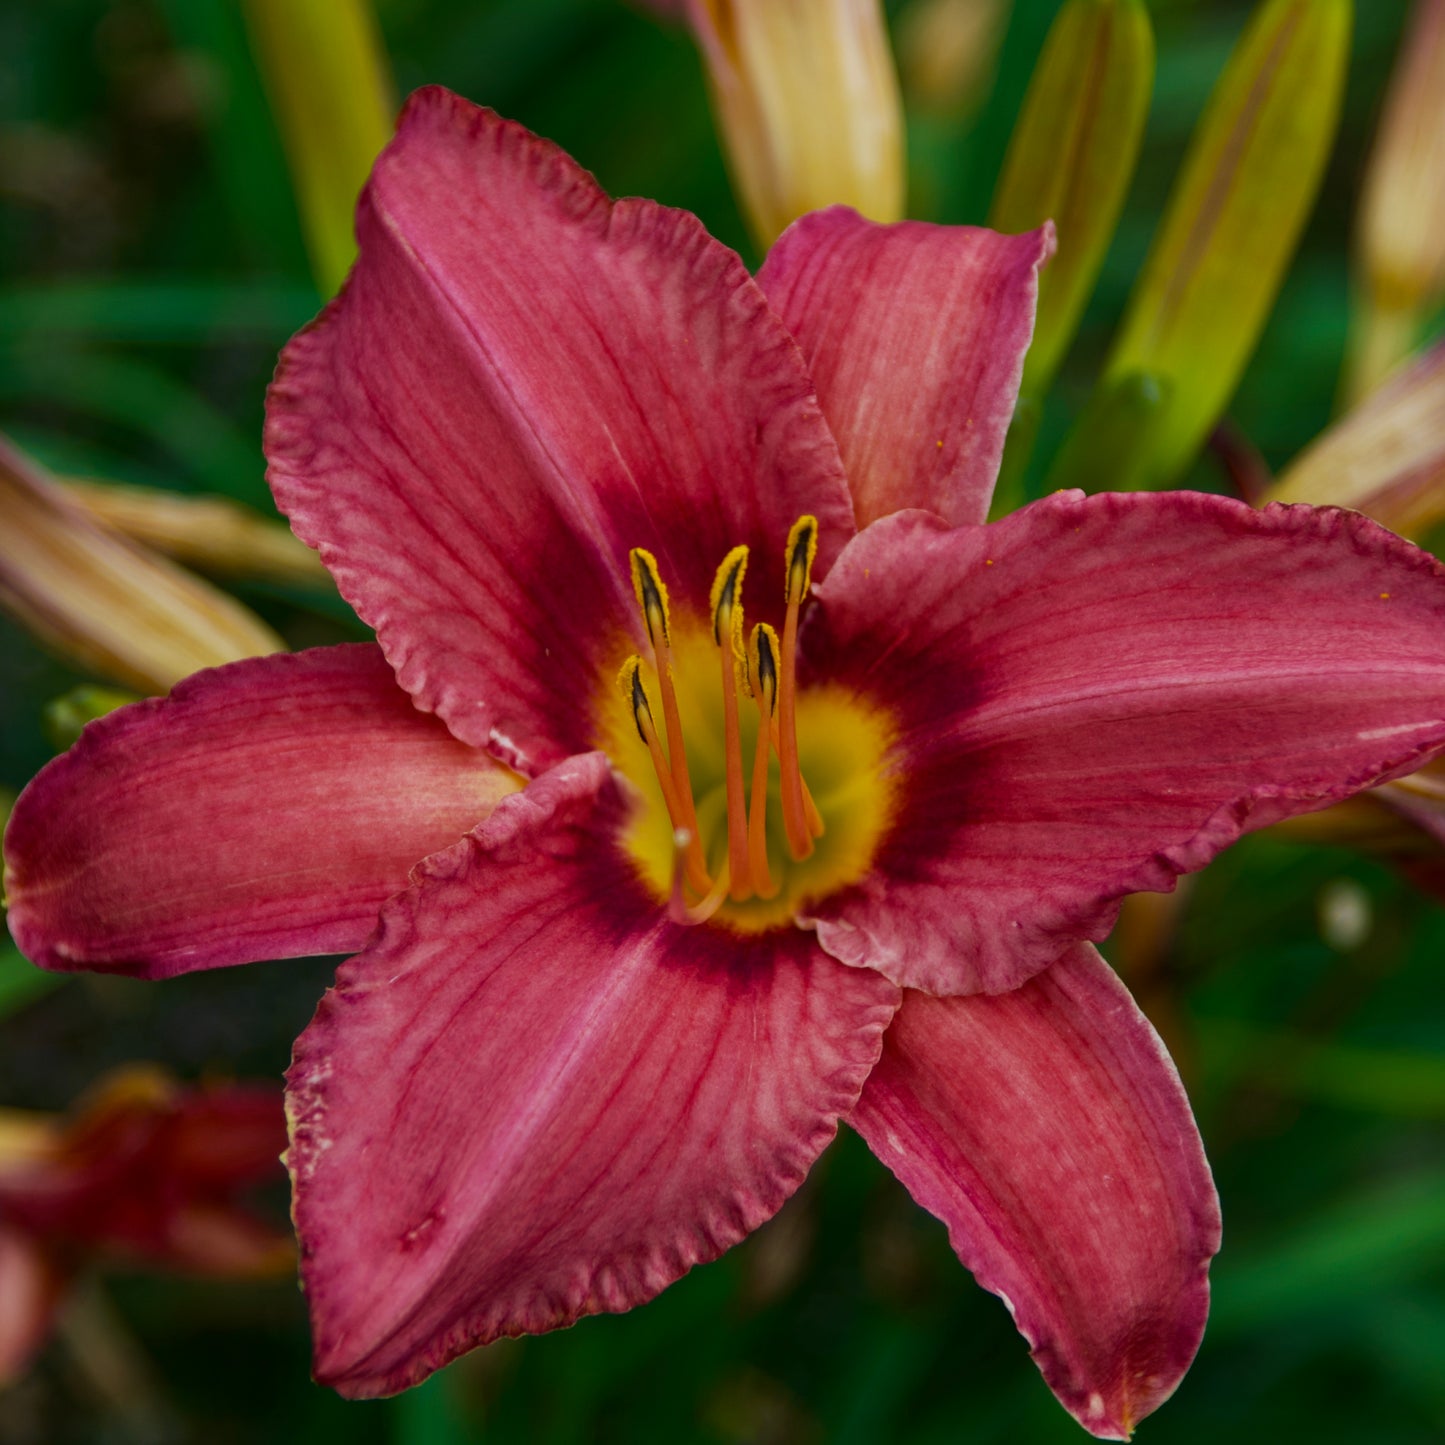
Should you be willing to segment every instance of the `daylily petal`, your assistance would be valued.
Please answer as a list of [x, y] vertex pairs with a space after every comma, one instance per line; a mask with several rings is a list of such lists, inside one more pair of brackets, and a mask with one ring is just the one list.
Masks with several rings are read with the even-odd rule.
[[868, 880], [814, 908], [821, 944], [841, 961], [878, 968], [902, 984], [945, 994], [1009, 989], [1052, 961], [1067, 939], [1104, 937], [1126, 892], [1168, 889], [1241, 834], [1409, 771], [1445, 744], [1445, 567], [1362, 516], [1334, 509], [1274, 506], [1261, 513], [1226, 498], [1179, 492], [1164, 494], [1058, 494], [987, 527], [950, 530], [917, 513], [888, 519], [859, 534], [825, 583], [803, 642], [813, 669], [888, 704], [899, 724], [888, 767], [898, 776], [898, 811]]
[[192, 1189], [214, 1196], [271, 1174], [284, 1146], [283, 1112], [278, 1084], [233, 1083], [201, 1088], [172, 1085], [171, 1109], [165, 1123], [163, 1155], [165, 1169], [187, 1180]]
[[249, 1211], [238, 1198], [246, 1188], [278, 1180], [286, 1135], [282, 1094], [277, 1084], [225, 1084], [202, 1088], [182, 1086], [161, 1071], [132, 1067], [105, 1080], [68, 1129], [55, 1164], [30, 1180], [31, 1227], [120, 1254], [221, 1278], [257, 1276], [295, 1268], [291, 1241]]
[[737, 258], [688, 215], [636, 199], [613, 203], [560, 149], [436, 87], [415, 94], [373, 176], [359, 211], [361, 258], [341, 298], [285, 351], [270, 398], [267, 444], [274, 494], [302, 537], [318, 547], [344, 594], [375, 629], [403, 687], [461, 737], [529, 771], [595, 745], [588, 704], [629, 649], [615, 644], [628, 627], [640, 638], [628, 567], [629, 547], [652, 549], [668, 582], [703, 609], [715, 568], [732, 545], [752, 544], [755, 564], [781, 579], [787, 529], [802, 512], [820, 517], [825, 567], [853, 529], [838, 453], [795, 347]]
[[65, 1284], [58, 1269], [26, 1234], [0, 1224], [0, 1390], [21, 1376], [46, 1339]]
[[785, 929], [745, 942], [723, 931], [670, 923], [609, 843], [623, 811], [602, 754], [567, 760], [502, 805], [468, 840], [422, 865], [416, 886], [387, 906], [376, 943], [346, 966], [298, 1045], [289, 1079], [295, 1206], [320, 1379], [355, 1397], [403, 1389], [469, 1347], [503, 1335], [557, 1328], [591, 1312], [624, 1310], [652, 1296], [696, 1263], [715, 1257], [771, 1215], [796, 1187], [859, 1094], [900, 994], [878, 975], [836, 966], [803, 931]]
[[880, 226], [841, 206], [804, 216], [778, 239], [759, 274], [759, 285], [801, 345], [843, 457], [860, 526], [902, 508], [928, 508], [954, 524], [985, 521], [1033, 327], [1039, 270], [1055, 247], [1052, 225], [1017, 237], [981, 229], [908, 222]]
[[266, 958], [353, 950], [370, 937], [381, 902], [405, 886], [410, 867], [424, 855], [452, 844], [520, 784], [514, 776], [413, 709], [376, 647], [362, 644], [247, 661], [195, 675], [164, 698], [128, 706], [88, 726], [77, 745], [43, 769], [17, 802], [4, 839], [10, 929], [23, 953], [45, 968], [125, 972], [149, 978]]
[[1050, 1387], [1086, 1430], [1120, 1440], [1174, 1390], [1199, 1346], [1208, 1306], [1207, 1267], [1221, 1240], [1218, 1202], [1186, 1096], [1163, 1044], [1122, 985], [1092, 947], [1079, 944], [1038, 979], [998, 997], [938, 999], [909, 992], [850, 1122], [922, 1206], [946, 1222], [954, 1249], [982, 1286], [1003, 1297]]

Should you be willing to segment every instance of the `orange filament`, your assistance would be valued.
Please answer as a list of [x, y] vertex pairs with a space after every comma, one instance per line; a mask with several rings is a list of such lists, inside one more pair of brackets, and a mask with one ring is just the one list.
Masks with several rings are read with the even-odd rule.
[[658, 570], [655, 557], [645, 549], [635, 548], [630, 555], [633, 586], [653, 650], [665, 727], [671, 773], [683, 808], [683, 824], [694, 837], [698, 834], [695, 806], [673, 680], [670, 650], [671, 639], [667, 592]]
[[634, 655], [627, 660], [619, 674], [618, 683], [629, 703], [639, 734], [650, 754], [673, 828], [685, 859], [684, 868], [689, 885], [698, 893], [709, 894], [713, 885], [702, 858], [701, 843], [695, 823], [689, 828], [684, 811], [682, 799], [662, 751], [641, 676], [641, 658]]
[[765, 899], [777, 896], [779, 885], [772, 879], [767, 860], [766, 837], [766, 808], [771, 736], [777, 697], [777, 666], [778, 644], [775, 630], [766, 624], [758, 624], [753, 630], [749, 651], [750, 671], [759, 714], [748, 818], [748, 856], [752, 882], [757, 895]]
[[804, 859], [813, 851], [813, 835], [803, 795], [803, 784], [798, 755], [796, 728], [796, 659], [799, 610], [809, 588], [811, 569], [817, 547], [817, 520], [811, 516], [803, 516], [791, 528], [786, 549], [785, 622], [781, 653], [781, 673], [779, 685], [779, 732], [778, 747], [781, 775], [781, 797], [784, 826], [790, 852], [796, 861]]
[[749, 864], [749, 849], [737, 693], [738, 674], [743, 657], [742, 646], [743, 616], [740, 595], [748, 557], [747, 546], [734, 547], [719, 567], [712, 589], [713, 632], [720, 656], [724, 715], [726, 787], [729, 873], [731, 878], [729, 894], [734, 901], [744, 901], [753, 895]]

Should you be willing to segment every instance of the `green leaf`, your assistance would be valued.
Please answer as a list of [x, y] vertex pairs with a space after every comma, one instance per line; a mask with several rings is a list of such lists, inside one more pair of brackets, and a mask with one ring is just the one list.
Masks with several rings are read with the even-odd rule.
[[1231, 1063], [1230, 1073], [1247, 1070], [1250, 1082], [1288, 1095], [1401, 1118], [1445, 1119], [1445, 1055], [1368, 1047], [1315, 1039], [1301, 1033], [1263, 1028], [1241, 1020], [1203, 1020], [1199, 1025], [1200, 1045], [1219, 1063]]
[[1316, 1310], [1337, 1309], [1350, 1301], [1371, 1294], [1385, 1282], [1414, 1277], [1445, 1257], [1445, 1171], [1410, 1178], [1320, 1213], [1252, 1256], [1238, 1260], [1225, 1253], [1214, 1271], [1210, 1328], [1214, 1337], [1234, 1331], [1254, 1330], [1281, 1318]]
[[308, 286], [237, 282], [215, 283], [185, 279], [150, 281], [136, 279], [101, 282], [67, 281], [0, 289], [0, 335], [17, 339], [29, 333], [42, 335], [52, 344], [62, 337], [86, 340], [202, 344], [254, 340], [277, 347], [314, 316], [319, 306], [319, 296]]
[[139, 699], [135, 693], [92, 684], [83, 684], [46, 704], [43, 715], [46, 734], [58, 753], [71, 747], [88, 723]]
[[470, 1445], [479, 1435], [468, 1423], [466, 1413], [455, 1389], [457, 1381], [453, 1372], [443, 1370], [434, 1374], [417, 1386], [405, 1391], [389, 1402], [395, 1426], [394, 1437], [400, 1445]]
[[299, 270], [305, 264], [301, 236], [289, 190], [282, 150], [248, 46], [244, 25], [235, 0], [157, 0], [156, 7], [180, 49], [201, 54], [216, 80], [205, 116], [210, 140], [210, 157], [223, 210], [229, 213], [228, 237], [242, 261], [272, 269]]
[[178, 464], [177, 478], [189, 489], [218, 492], [266, 509], [270, 506], [259, 439], [250, 437], [220, 409], [161, 369], [134, 359], [49, 344], [32, 343], [0, 347], [0, 402], [41, 402], [79, 415], [107, 420], [141, 433]]
[[47, 972], [36, 967], [23, 957], [13, 943], [8, 940], [0, 941], [0, 1017], [7, 1016], [31, 1001], [65, 982], [66, 976]]

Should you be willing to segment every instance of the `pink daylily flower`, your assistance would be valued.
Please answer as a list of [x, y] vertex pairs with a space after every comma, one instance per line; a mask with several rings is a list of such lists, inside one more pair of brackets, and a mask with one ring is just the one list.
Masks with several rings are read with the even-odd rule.
[[320, 1379], [356, 1397], [401, 1390], [474, 1344], [638, 1305], [772, 1216], [846, 1118], [948, 1232], [979, 1282], [1005, 1297], [1050, 1386], [1089, 1431], [1117, 1439], [1172, 1392], [1199, 1344], [1219, 1223], [1216, 1197], [1184, 1093], [1156, 1035], [1094, 950], [1128, 891], [1168, 888], [1243, 832], [1410, 771], [1445, 744], [1445, 568], [1359, 515], [1183, 494], [1055, 497], [983, 526], [1051, 239], [815, 212], [785, 233], [756, 280], [690, 216], [639, 200], [611, 202], [567, 156], [519, 127], [435, 88], [413, 97], [359, 207], [360, 259], [342, 295], [284, 354], [270, 398], [267, 443], [276, 498], [380, 643], [238, 662], [97, 722], [21, 796], [6, 839], [11, 929], [37, 963], [156, 976], [286, 954], [356, 950], [295, 1048], [289, 1098], [294, 1205]]
[[295, 1252], [291, 1241], [247, 1204], [248, 1191], [280, 1176], [277, 1159], [286, 1134], [280, 1092], [272, 1083], [186, 1087], [147, 1065], [130, 1065], [106, 1077], [68, 1118], [0, 1110], [0, 1389], [22, 1374], [47, 1338], [75, 1275], [99, 1262], [173, 1270], [216, 1278], [268, 1277], [291, 1272]]

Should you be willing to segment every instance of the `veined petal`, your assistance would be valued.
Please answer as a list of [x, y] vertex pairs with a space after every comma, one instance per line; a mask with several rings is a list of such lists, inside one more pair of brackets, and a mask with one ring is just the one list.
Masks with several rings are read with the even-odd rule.
[[1179, 492], [1164, 494], [1058, 494], [987, 527], [950, 530], [917, 513], [884, 520], [857, 537], [826, 580], [803, 643], [812, 670], [888, 703], [900, 731], [887, 765], [898, 776], [898, 811], [868, 880], [814, 908], [821, 944], [842, 961], [878, 968], [902, 984], [941, 994], [1009, 989], [1052, 961], [1068, 939], [1104, 937], [1126, 892], [1168, 889], [1241, 834], [1411, 770], [1445, 745], [1445, 567], [1362, 516], [1341, 510], [1274, 506], [1261, 513], [1225, 498]]
[[529, 772], [594, 744], [587, 702], [629, 649], [616, 644], [628, 628], [642, 641], [630, 584], [629, 548], [648, 547], [679, 596], [705, 599], [718, 562], [736, 544], [752, 545], [754, 564], [781, 578], [787, 528], [803, 512], [819, 516], [825, 565], [852, 532], [851, 508], [836, 449], [796, 348], [735, 255], [711, 239], [694, 217], [640, 200], [613, 202], [558, 148], [435, 87], [416, 93], [373, 175], [359, 212], [361, 257], [340, 299], [285, 351], [269, 401], [267, 447], [275, 496], [303, 539], [317, 545], [345, 595], [374, 627], [403, 687], [460, 736]]
[[404, 1389], [467, 1348], [507, 1334], [546, 1330], [598, 1311], [621, 1311], [649, 1298], [698, 1262], [715, 1257], [771, 1215], [796, 1187], [859, 1094], [900, 994], [878, 975], [836, 966], [804, 932], [786, 929], [745, 942], [720, 930], [669, 923], [613, 846], [623, 810], [601, 753], [568, 760], [504, 803], [468, 840], [426, 862], [414, 887], [387, 907], [376, 943], [345, 966], [298, 1045], [289, 1078], [295, 1206], [320, 1379], [355, 1397]]
[[881, 226], [842, 206], [803, 216], [778, 240], [759, 274], [759, 285], [801, 345], [843, 457], [860, 526], [902, 508], [931, 509], [953, 525], [985, 520], [1033, 326], [1040, 268], [1054, 249], [1053, 226], [1011, 237], [979, 228], [907, 222]]
[[364, 643], [242, 662], [187, 678], [168, 697], [128, 706], [88, 726], [76, 746], [44, 768], [17, 801], [4, 839], [10, 928], [22, 952], [45, 968], [124, 972], [149, 978], [273, 957], [347, 951], [365, 944], [385, 898], [405, 887], [410, 867], [427, 854], [453, 844], [520, 783], [513, 775], [413, 709], [376, 647]]
[[1132, 1427], [1171, 1395], [1197, 1350], [1208, 1308], [1207, 1267], [1221, 1240], [1218, 1201], [1186, 1096], [1162, 1043], [1120, 982], [1091, 946], [1077, 945], [1042, 976], [1003, 996], [939, 999], [909, 991], [850, 1122], [922, 1206], [945, 1222], [955, 1252], [981, 1285], [1003, 1298], [1051, 1389], [1086, 1429], [1103, 1438], [1127, 1439]]

